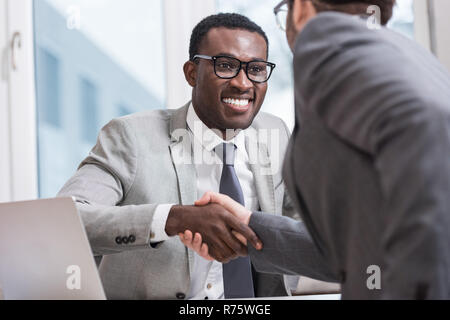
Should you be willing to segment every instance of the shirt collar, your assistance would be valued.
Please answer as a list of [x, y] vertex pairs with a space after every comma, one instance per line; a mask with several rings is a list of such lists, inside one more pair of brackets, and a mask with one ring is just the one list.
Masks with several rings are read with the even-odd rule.
[[239, 151], [246, 153], [245, 140], [245, 130], [237, 130], [235, 135], [230, 141], [226, 141], [212, 130], [208, 128], [198, 116], [194, 108], [192, 103], [191, 103], [188, 110], [187, 117], [187, 124], [189, 129], [193, 135], [196, 140], [202, 145], [202, 147], [211, 152], [219, 145], [225, 143], [234, 143]]

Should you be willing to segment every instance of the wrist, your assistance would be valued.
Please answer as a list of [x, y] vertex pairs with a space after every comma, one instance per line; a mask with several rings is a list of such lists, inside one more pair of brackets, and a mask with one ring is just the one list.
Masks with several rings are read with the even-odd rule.
[[183, 213], [186, 209], [186, 207], [177, 205], [179, 206], [172, 206], [172, 207], [169, 212], [165, 228], [165, 231], [169, 237], [172, 237], [177, 235], [185, 230], [181, 230], [181, 224]]

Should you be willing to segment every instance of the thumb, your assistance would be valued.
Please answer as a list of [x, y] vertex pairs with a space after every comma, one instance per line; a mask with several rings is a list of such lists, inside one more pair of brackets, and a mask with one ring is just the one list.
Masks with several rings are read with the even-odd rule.
[[248, 224], [247, 217], [250, 214], [246, 212], [245, 207], [228, 196], [226, 195], [211, 192], [209, 195], [210, 199], [210, 202], [213, 203], [219, 204], [222, 206], [239, 219], [243, 222], [247, 224]]
[[210, 203], [211, 201], [211, 192], [207, 192], [202, 196], [203, 197], [195, 202], [195, 206], [204, 206]]

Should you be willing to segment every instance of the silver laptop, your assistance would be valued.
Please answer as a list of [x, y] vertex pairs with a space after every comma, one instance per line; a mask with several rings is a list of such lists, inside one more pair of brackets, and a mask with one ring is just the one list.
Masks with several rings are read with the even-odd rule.
[[0, 204], [0, 287], [3, 292], [3, 298], [9, 300], [102, 300], [106, 299], [86, 233], [73, 199], [69, 198], [54, 199]]

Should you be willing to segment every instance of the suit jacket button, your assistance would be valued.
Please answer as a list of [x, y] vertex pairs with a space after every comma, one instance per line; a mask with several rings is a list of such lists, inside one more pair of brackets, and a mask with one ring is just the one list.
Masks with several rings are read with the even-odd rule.
[[122, 243], [127, 244], [129, 243], [129, 238], [127, 237], [123, 237], [122, 239]]
[[183, 293], [177, 293], [176, 296], [176, 298], [180, 300], [184, 300], [186, 297], [187, 296]]
[[115, 241], [118, 245], [122, 244], [122, 238], [121, 237], [117, 237], [115, 240]]
[[128, 238], [130, 244], [131, 243], [135, 243], [136, 241], [136, 237], [133, 235], [132, 235]]

